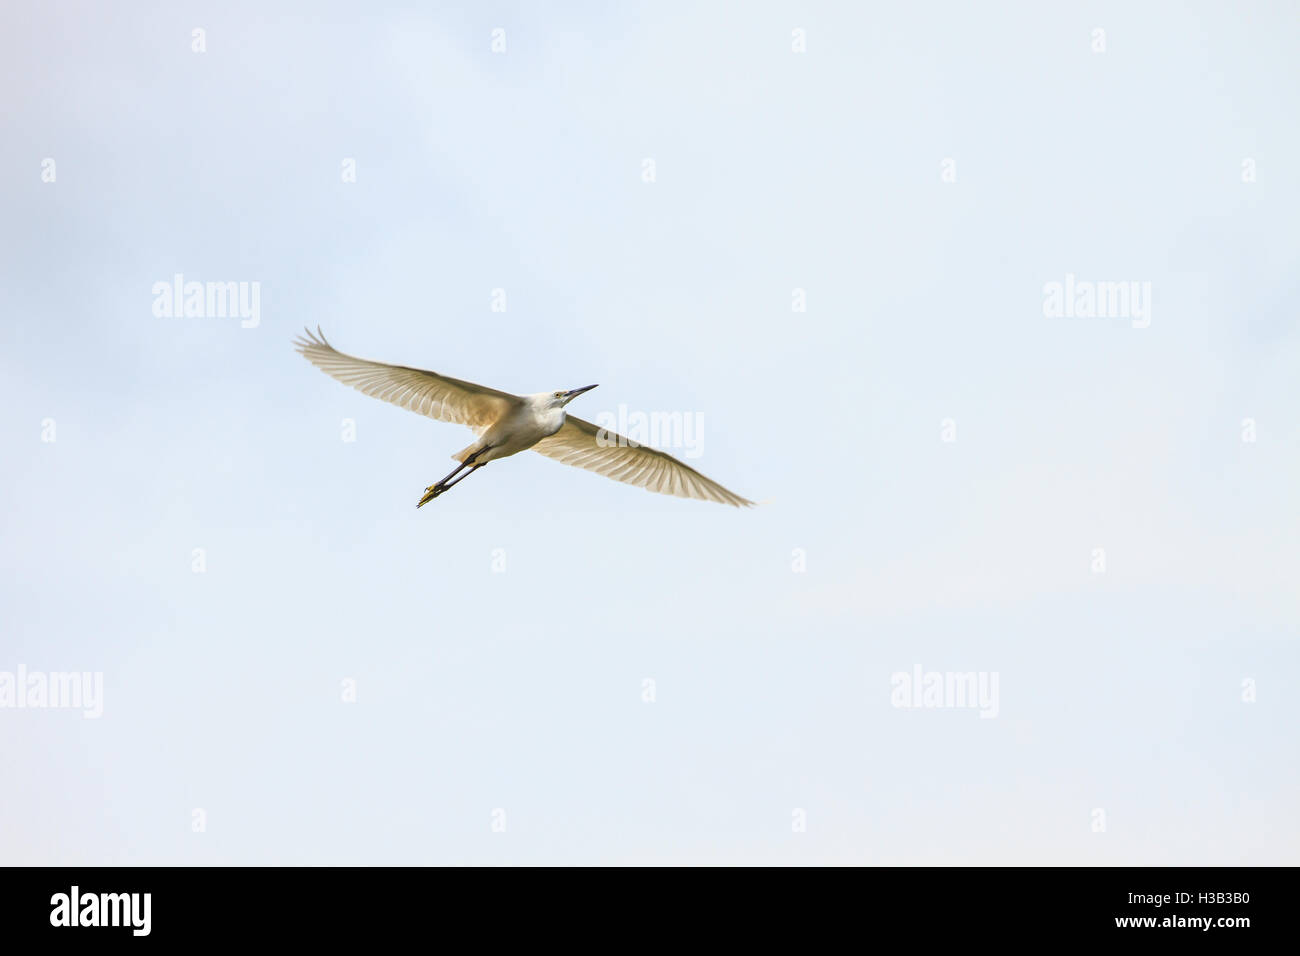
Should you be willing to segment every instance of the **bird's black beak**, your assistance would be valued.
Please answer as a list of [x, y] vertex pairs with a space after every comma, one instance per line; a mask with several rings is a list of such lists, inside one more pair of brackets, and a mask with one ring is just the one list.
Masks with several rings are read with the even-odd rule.
[[566, 398], [571, 399], [598, 386], [595, 384], [571, 390], [565, 393]]

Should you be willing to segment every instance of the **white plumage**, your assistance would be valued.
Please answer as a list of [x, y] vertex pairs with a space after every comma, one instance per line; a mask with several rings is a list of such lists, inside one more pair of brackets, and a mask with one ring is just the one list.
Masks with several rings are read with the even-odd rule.
[[[428, 371], [357, 358], [335, 350], [318, 330], [294, 341], [298, 351], [320, 370], [366, 394], [441, 421], [470, 426], [478, 439], [452, 457], [461, 465], [441, 481], [428, 487], [418, 506], [428, 502], [488, 463], [530, 448], [550, 458], [654, 492], [748, 507], [754, 503], [732, 492], [667, 453], [637, 443], [565, 412], [564, 406], [580, 394], [597, 386], [519, 396]], [[452, 482], [456, 475], [468, 467], [469, 471]]]

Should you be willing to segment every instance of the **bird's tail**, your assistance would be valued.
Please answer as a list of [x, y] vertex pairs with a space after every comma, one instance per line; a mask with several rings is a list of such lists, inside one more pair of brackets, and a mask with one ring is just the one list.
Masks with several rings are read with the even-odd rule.
[[481, 442], [478, 441], [457, 452], [451, 456], [453, 460], [463, 463], [469, 456], [483, 447]]

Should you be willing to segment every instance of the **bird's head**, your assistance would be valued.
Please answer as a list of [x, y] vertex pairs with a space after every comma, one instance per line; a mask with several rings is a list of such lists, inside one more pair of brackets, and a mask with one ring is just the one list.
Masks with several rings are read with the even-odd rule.
[[549, 407], [558, 408], [563, 407], [579, 395], [597, 387], [597, 385], [591, 385], [569, 390], [562, 390], [550, 393], [548, 403]]

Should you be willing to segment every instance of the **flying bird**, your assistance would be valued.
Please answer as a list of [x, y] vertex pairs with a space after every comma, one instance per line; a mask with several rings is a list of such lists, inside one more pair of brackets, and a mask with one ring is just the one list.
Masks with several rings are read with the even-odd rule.
[[597, 385], [526, 395], [516, 395], [424, 370], [356, 358], [333, 349], [319, 329], [293, 341], [299, 353], [328, 375], [367, 394], [437, 420], [470, 426], [477, 440], [451, 456], [459, 466], [440, 481], [427, 487], [416, 508], [425, 505], [489, 463], [531, 448], [549, 458], [659, 493], [748, 507], [755, 503], [733, 493], [672, 456], [566, 413], [565, 405]]

